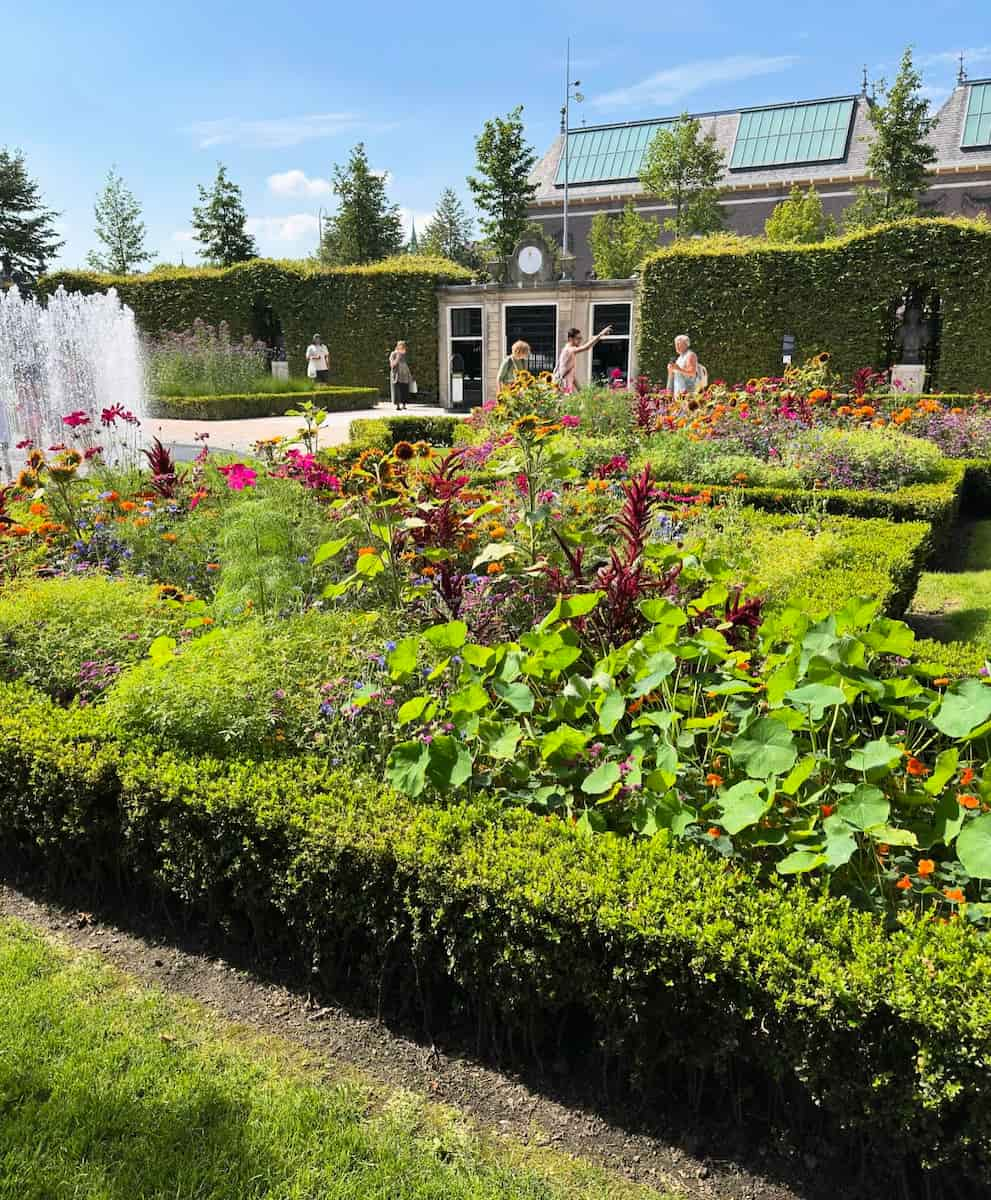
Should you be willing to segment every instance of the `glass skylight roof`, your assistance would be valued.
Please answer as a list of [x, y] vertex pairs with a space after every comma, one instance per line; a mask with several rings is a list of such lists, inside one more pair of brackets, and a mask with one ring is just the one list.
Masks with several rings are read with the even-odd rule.
[[968, 108], [961, 145], [966, 148], [991, 146], [991, 82], [972, 85], [970, 89]]
[[848, 137], [854, 110], [854, 99], [840, 100], [747, 111], [741, 113], [730, 165], [731, 171], [757, 167], [836, 160], [846, 157]]
[[[676, 121], [665, 120], [620, 127], [571, 130], [569, 136], [569, 184], [638, 178], [647, 147], [660, 128], [672, 128]], [[555, 183], [563, 185], [565, 178], [565, 159], [562, 153]]]

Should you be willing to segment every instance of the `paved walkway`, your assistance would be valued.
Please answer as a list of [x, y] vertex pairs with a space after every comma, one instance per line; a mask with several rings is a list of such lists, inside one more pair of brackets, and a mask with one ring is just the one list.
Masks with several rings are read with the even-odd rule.
[[[209, 433], [207, 443], [212, 449], [247, 452], [256, 441], [277, 436], [293, 437], [300, 427], [302, 421], [297, 417], [278, 416], [235, 420], [190, 420], [145, 418], [142, 427], [145, 442], [156, 436], [166, 445], [177, 450], [193, 447], [198, 451], [200, 443], [195, 442], [195, 434]], [[351, 420], [377, 418], [395, 414], [395, 409], [387, 402], [375, 408], [348, 412], [330, 413], [320, 429], [320, 444], [325, 445], [346, 444]], [[464, 416], [468, 414], [447, 414], [439, 405], [409, 404], [405, 415], [447, 415]]]

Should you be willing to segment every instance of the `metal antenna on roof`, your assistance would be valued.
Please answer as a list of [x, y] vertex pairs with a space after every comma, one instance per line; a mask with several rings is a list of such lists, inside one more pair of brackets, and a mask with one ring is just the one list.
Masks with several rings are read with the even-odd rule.
[[957, 82], [961, 84], [965, 83], [967, 79], [967, 75], [964, 63], [964, 54], [962, 51], [959, 56], [959, 68]]
[[866, 63], [863, 67], [862, 89], [861, 94], [863, 98], [867, 98], [868, 86], [868, 69]]

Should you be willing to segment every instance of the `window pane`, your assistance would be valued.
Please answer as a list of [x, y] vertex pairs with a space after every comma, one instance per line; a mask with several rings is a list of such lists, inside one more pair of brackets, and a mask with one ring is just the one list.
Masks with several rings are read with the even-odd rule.
[[594, 334], [607, 325], [612, 325], [611, 336], [621, 336], [628, 337], [630, 333], [630, 305], [626, 303], [593, 303], [593, 329], [587, 332]]
[[451, 310], [451, 337], [482, 337], [482, 308], [456, 308]]

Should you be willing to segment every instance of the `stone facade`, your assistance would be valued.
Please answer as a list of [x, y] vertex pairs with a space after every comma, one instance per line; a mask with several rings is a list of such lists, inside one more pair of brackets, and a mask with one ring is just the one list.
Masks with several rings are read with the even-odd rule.
[[[871, 129], [869, 100], [863, 95], [851, 98], [856, 105], [845, 157], [837, 161], [727, 171], [723, 180], [726, 191], [721, 202], [729, 230], [744, 235], [763, 235], [766, 219], [795, 183], [805, 186], [814, 183], [821, 196], [825, 212], [838, 218], [854, 199], [856, 187], [870, 182], [866, 165]], [[921, 205], [928, 216], [991, 214], [991, 149], [962, 149], [961, 143], [971, 84], [965, 81], [959, 84], [937, 113], [938, 122], [931, 139], [938, 156], [931, 170], [931, 183]], [[569, 247], [575, 258], [575, 279], [589, 278], [593, 268], [587, 237], [593, 217], [600, 212], [619, 212], [631, 198], [639, 210], [663, 221], [674, 209], [645, 196], [637, 179], [572, 185], [569, 189]], [[555, 183], [563, 147], [563, 136], [559, 136], [537, 165], [532, 178], [539, 188], [530, 215], [560, 246], [563, 234], [563, 189]], [[699, 115], [703, 135], [711, 132], [730, 162], [741, 113], [734, 111]]]

